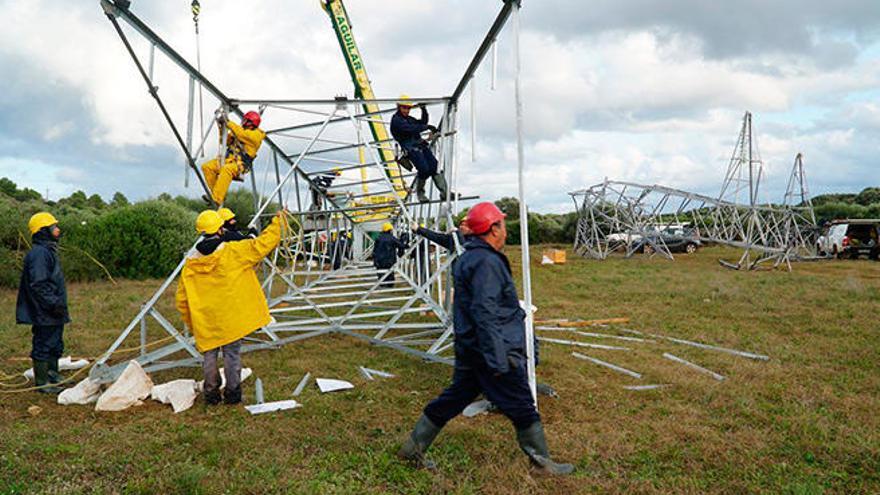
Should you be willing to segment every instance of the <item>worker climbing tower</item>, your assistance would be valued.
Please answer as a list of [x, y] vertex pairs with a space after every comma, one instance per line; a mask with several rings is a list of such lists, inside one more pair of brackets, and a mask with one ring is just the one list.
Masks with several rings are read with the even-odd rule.
[[[132, 12], [131, 1], [101, 0], [101, 5], [147, 87], [184, 157], [188, 173], [195, 175], [205, 192], [210, 195], [195, 158], [213, 146], [212, 136], [219, 135], [217, 158], [226, 156], [225, 126], [216, 127], [216, 121], [240, 119], [247, 111], [260, 113], [266, 137], [249, 173], [243, 177], [254, 196], [254, 214], [249, 226], [258, 228], [281, 206], [289, 211], [281, 245], [264, 263], [260, 272], [273, 323], [246, 338], [241, 352], [275, 348], [295, 341], [332, 333], [342, 334], [437, 362], [451, 363], [452, 332], [450, 267], [462, 246], [447, 252], [420, 238], [411, 239], [403, 256], [389, 269], [377, 270], [369, 260], [374, 237], [383, 223], [390, 222], [399, 236], [406, 236], [414, 222], [439, 231], [451, 227], [457, 203], [477, 199], [473, 197], [441, 197], [434, 188], [428, 191], [428, 201], [417, 201], [410, 193], [415, 174], [401, 167], [387, 129], [387, 118], [396, 111], [396, 99], [375, 97], [341, 0], [324, 0], [321, 4], [330, 18], [355, 86], [354, 97], [338, 96], [326, 99], [237, 98], [225, 93]], [[116, 378], [126, 363], [112, 361], [113, 354], [132, 336], [140, 334], [137, 359], [147, 371], [200, 365], [202, 359], [188, 333], [168, 306], [169, 294], [185, 262], [185, 257], [97, 362], [90, 375], [104, 382]], [[519, 1], [505, 0], [495, 20], [451, 96], [416, 96], [413, 101], [427, 106], [438, 119], [438, 131], [427, 138], [448, 184], [455, 188], [456, 168], [456, 139], [459, 99], [510, 17], [519, 13]], [[521, 109], [518, 79], [519, 59], [516, 45], [518, 131], [521, 169]], [[156, 55], [164, 56], [161, 75], [156, 71]], [[204, 9], [194, 0], [194, 21]], [[187, 87], [181, 94], [164, 88]], [[528, 262], [524, 264], [524, 280], [528, 281]], [[526, 302], [531, 297], [526, 283]], [[184, 112], [185, 119], [174, 118]], [[204, 121], [206, 128], [194, 124]]]

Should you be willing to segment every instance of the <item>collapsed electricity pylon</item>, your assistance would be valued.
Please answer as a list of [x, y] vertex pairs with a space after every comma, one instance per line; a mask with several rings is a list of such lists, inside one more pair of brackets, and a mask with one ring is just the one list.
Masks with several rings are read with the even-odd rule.
[[[396, 100], [337, 97], [325, 100], [285, 99], [240, 99], [229, 97], [130, 11], [130, 1], [101, 0], [101, 5], [141, 75], [185, 157], [185, 164], [211, 196], [196, 164], [212, 133], [220, 132], [218, 159], [225, 156], [225, 129], [208, 128], [194, 147], [195, 93], [205, 91], [205, 108], [220, 116], [241, 116], [246, 109], [258, 110], [272, 126], [249, 175], [256, 213], [249, 225], [257, 228], [282, 205], [290, 211], [282, 245], [262, 264], [262, 285], [274, 322], [246, 338], [242, 352], [276, 348], [292, 342], [331, 333], [343, 334], [436, 362], [452, 364], [451, 265], [462, 246], [448, 253], [416, 238], [392, 268], [379, 271], [369, 261], [373, 237], [383, 223], [390, 222], [402, 237], [415, 222], [437, 230], [452, 225], [456, 202], [475, 199], [428, 191], [428, 202], [416, 202], [410, 194], [416, 173], [399, 167], [394, 141], [376, 138], [376, 125], [388, 126], [387, 117], [395, 111]], [[113, 381], [127, 363], [115, 358], [135, 332], [140, 336], [135, 358], [147, 371], [199, 365], [203, 359], [190, 335], [171, 309], [172, 288], [185, 263], [186, 256], [97, 361], [89, 376], [100, 381]], [[457, 168], [456, 143], [459, 99], [510, 17], [517, 18], [519, 1], [504, 0], [501, 10], [451, 96], [412, 98], [442, 117], [430, 143], [448, 183], [454, 188]], [[163, 88], [172, 88], [160, 98], [155, 70], [157, 50], [176, 72], [163, 75]], [[150, 60], [146, 67], [129, 37], [132, 30], [139, 35]], [[171, 109], [186, 107], [185, 127], [173, 119]], [[185, 87], [187, 92], [175, 93], [172, 89]], [[329, 185], [322, 178], [336, 177]]]
[[818, 230], [806, 183], [802, 154], [797, 155], [782, 205], [760, 204], [758, 199], [759, 187], [763, 175], [762, 162], [752, 133], [752, 115], [747, 112], [719, 194], [716, 198], [659, 185], [648, 185], [619, 181], [608, 181], [570, 193], [579, 215], [574, 246], [576, 252], [586, 257], [604, 259], [613, 252], [620, 252], [629, 258], [639, 251], [674, 259], [667, 244], [676, 236], [687, 236], [706, 242], [732, 246], [745, 250], [737, 263], [720, 260], [722, 265], [732, 268], [754, 269], [764, 264], [783, 265], [791, 269], [790, 261], [814, 258]]

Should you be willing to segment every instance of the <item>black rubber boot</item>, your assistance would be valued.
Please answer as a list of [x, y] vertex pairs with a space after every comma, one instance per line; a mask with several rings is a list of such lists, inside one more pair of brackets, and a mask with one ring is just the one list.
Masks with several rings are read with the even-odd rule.
[[222, 399], [221, 394], [219, 390], [212, 391], [206, 391], [204, 395], [205, 401], [207, 405], [211, 406], [220, 404]]
[[440, 199], [445, 200], [447, 195], [448, 190], [448, 186], [445, 179], [443, 175], [438, 173], [432, 176], [434, 184], [438, 191]]
[[52, 384], [58, 384], [64, 381], [63, 377], [59, 371], [58, 359], [52, 359], [48, 361], [48, 382]]
[[532, 463], [547, 472], [552, 474], [565, 475], [571, 474], [574, 470], [574, 466], [570, 464], [557, 463], [552, 460], [549, 453], [543, 428], [541, 421], [537, 421], [525, 429], [517, 430], [517, 439], [521, 448], [529, 457]]
[[233, 405], [240, 404], [242, 400], [242, 393], [240, 387], [234, 390], [225, 389], [223, 395], [223, 400], [225, 404], [229, 405]]
[[36, 390], [41, 393], [52, 394], [56, 395], [64, 391], [60, 388], [49, 383], [49, 361], [43, 361], [33, 360], [33, 365], [35, 381], [37, 387], [41, 387]]
[[[433, 176], [432, 178], [436, 188], [438, 189], [439, 195], [441, 200], [446, 200], [447, 195], [448, 191], [448, 186], [444, 176], [438, 173]], [[454, 193], [449, 194], [450, 199], [458, 199], [458, 194]]]
[[419, 419], [409, 437], [403, 444], [397, 453], [398, 458], [428, 469], [436, 469], [436, 464], [425, 457], [425, 453], [432, 443], [441, 429], [435, 425], [423, 414]]
[[426, 183], [425, 179], [417, 178], [416, 181], [416, 190], [419, 203], [420, 202], [428, 202], [429, 200], [425, 193], [425, 183]]

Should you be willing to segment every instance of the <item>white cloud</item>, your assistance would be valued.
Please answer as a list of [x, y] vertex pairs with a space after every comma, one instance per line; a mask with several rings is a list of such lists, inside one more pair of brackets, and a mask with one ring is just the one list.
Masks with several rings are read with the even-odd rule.
[[[610, 29], [565, 30], [575, 19], [566, 19], [556, 27], [546, 24], [552, 5], [533, 2], [524, 9], [523, 52], [529, 198], [537, 208], [567, 208], [566, 192], [608, 178], [658, 183], [710, 193], [717, 191], [745, 109], [754, 111], [763, 156], [768, 165], [768, 179], [783, 181], [795, 152], [808, 151], [808, 172], [820, 188], [842, 183], [836, 174], [843, 168], [854, 174], [847, 184], [878, 182], [860, 160], [878, 154], [878, 141], [866, 132], [880, 128], [880, 107], [869, 100], [848, 101], [849, 96], [879, 87], [880, 67], [876, 45], [866, 45], [851, 64], [822, 64], [811, 51], [789, 50], [785, 43], [764, 50], [726, 51], [726, 57], [707, 56], [708, 30], [680, 28], [687, 1], [666, 5], [663, 9], [674, 21], [652, 25], [617, 23]], [[90, 142], [105, 149], [100, 159], [111, 158], [141, 174], [143, 187], [116, 183], [132, 199], [164, 190], [180, 191], [180, 162], [142, 165], [145, 158], [173, 152], [177, 145], [119, 40], [96, 2], [56, 3], [45, 0], [24, 2], [0, 1], [0, 15], [6, 21], [0, 35], [0, 54], [31, 64], [42, 77], [16, 83], [62, 88], [81, 99], [86, 115], [61, 114], [35, 137], [45, 145], [62, 147], [87, 122]], [[239, 2], [218, 0], [202, 7], [202, 64], [205, 74], [229, 95], [243, 97], [328, 97], [353, 91], [329, 22], [315, 2], [253, 2], [244, 10]], [[370, 0], [347, 5], [378, 96], [450, 94], [498, 7], [457, 0], [451, 3]], [[499, 42], [499, 90], [488, 91], [488, 64], [478, 72], [478, 161], [470, 163], [467, 96], [460, 110], [460, 189], [492, 198], [516, 193], [512, 67], [509, 32]], [[195, 50], [191, 19], [185, 4], [133, 2], [133, 9], [174, 47], [193, 61]], [[159, 56], [155, 70], [159, 91], [177, 123], [184, 123], [187, 98], [187, 78]], [[77, 188], [96, 183], [90, 173], [75, 175], [68, 168], [86, 166], [98, 157], [78, 156], [54, 173]], [[127, 29], [145, 64], [149, 46]], [[817, 47], [838, 53], [826, 29]], [[267, 111], [268, 128], [284, 121], [279, 110]], [[834, 27], [844, 38], [853, 37], [837, 15]], [[0, 128], [0, 139], [22, 139], [9, 128]], [[805, 107], [825, 122], [800, 119]], [[207, 99], [204, 118], [209, 119], [216, 102]], [[1, 67], [6, 77], [24, 77], [20, 72]], [[544, 22], [530, 26], [530, 16]], [[853, 32], [866, 33], [861, 23]], [[602, 5], [619, 14], [619, 7]], [[774, 124], [763, 125], [765, 114]], [[700, 8], [705, 17], [712, 9]]]

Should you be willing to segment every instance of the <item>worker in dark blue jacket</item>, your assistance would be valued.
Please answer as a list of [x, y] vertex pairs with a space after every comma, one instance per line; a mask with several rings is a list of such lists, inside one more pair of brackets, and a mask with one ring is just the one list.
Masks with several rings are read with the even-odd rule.
[[503, 213], [492, 203], [485, 202], [474, 206], [468, 213], [467, 223], [472, 233], [453, 269], [455, 286], [454, 315], [454, 334], [455, 364], [451, 385], [426, 406], [414, 429], [399, 451], [398, 457], [430, 467], [434, 464], [424, 458], [424, 454], [445, 424], [459, 414], [482, 392], [514, 424], [519, 445], [535, 465], [553, 474], [570, 474], [574, 466], [554, 462], [550, 457], [541, 420], [535, 406], [528, 381], [525, 347], [525, 313], [521, 308], [507, 258], [501, 251], [507, 236]]
[[390, 128], [392, 135], [408, 158], [417, 169], [416, 190], [420, 202], [428, 202], [425, 192], [425, 184], [428, 179], [432, 179], [439, 192], [441, 198], [445, 198], [447, 194], [447, 185], [444, 175], [438, 172], [438, 162], [429, 145], [420, 135], [426, 131], [437, 132], [437, 128], [428, 124], [429, 114], [424, 104], [418, 105], [421, 112], [420, 120], [409, 115], [413, 105], [408, 95], [401, 95], [397, 105], [397, 112], [392, 116]]
[[[464, 246], [471, 233], [466, 221], [462, 221], [458, 229], [454, 229], [449, 233], [444, 233], [428, 229], [415, 223], [411, 224], [413, 232], [450, 251], [455, 251], [455, 237], [457, 237], [459, 246]], [[538, 394], [553, 397], [557, 397], [556, 391], [549, 385], [538, 381], [536, 388]], [[536, 337], [534, 341], [535, 356], [536, 366], [538, 363], [539, 343]], [[494, 403], [489, 410], [494, 410]]]
[[32, 324], [32, 357], [35, 380], [39, 392], [56, 394], [60, 393], [62, 389], [54, 385], [62, 381], [58, 366], [58, 361], [64, 351], [63, 338], [63, 328], [70, 320], [68, 311], [66, 286], [56, 246], [61, 233], [54, 216], [45, 211], [31, 216], [28, 225], [33, 243], [32, 247], [25, 257], [16, 306], [16, 320], [18, 324]]
[[378, 236], [374, 242], [373, 253], [373, 261], [376, 268], [383, 271], [378, 274], [380, 281], [384, 276], [383, 287], [393, 287], [395, 279], [394, 271], [391, 271], [386, 275], [383, 270], [390, 270], [397, 263], [397, 258], [403, 254], [407, 245], [393, 235], [393, 227], [391, 223], [387, 222], [382, 225], [382, 233]]
[[330, 257], [331, 265], [334, 270], [340, 269], [345, 260], [349, 260], [351, 232], [333, 232], [331, 235], [331, 242], [328, 248], [328, 253]]

